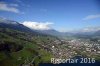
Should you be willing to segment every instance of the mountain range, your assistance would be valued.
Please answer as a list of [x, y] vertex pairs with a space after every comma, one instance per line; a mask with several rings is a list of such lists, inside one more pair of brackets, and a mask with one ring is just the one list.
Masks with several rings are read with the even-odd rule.
[[20, 23], [16, 21], [6, 19], [0, 18], [0, 27], [3, 28], [8, 28], [21, 31], [26, 32], [30, 32], [36, 34], [43, 34], [48, 35], [57, 36], [61, 35], [61, 33], [53, 29], [47, 30], [35, 30], [34, 28], [34, 30], [27, 27]]
[[60, 32], [54, 29], [45, 30], [41, 30], [31, 29], [29, 27], [25, 26], [22, 24], [16, 21], [6, 19], [0, 18], [0, 27], [3, 28], [8, 28], [21, 31], [26, 32], [30, 32], [35, 34], [39, 34], [50, 35], [60, 37], [73, 36], [78, 36], [83, 35], [81, 36], [87, 35], [91, 36], [89, 35], [96, 35], [94, 36], [99, 35], [100, 35], [100, 28], [99, 30], [100, 27], [97, 28], [99, 29], [94, 28], [90, 28], [90, 32], [89, 29], [85, 29], [71, 32]]

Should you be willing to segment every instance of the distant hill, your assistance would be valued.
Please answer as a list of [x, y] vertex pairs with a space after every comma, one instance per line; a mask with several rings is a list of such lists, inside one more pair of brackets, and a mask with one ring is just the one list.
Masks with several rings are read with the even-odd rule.
[[60, 32], [53, 29], [47, 30], [34, 30], [27, 27], [22, 24], [19, 23], [19, 22], [11, 20], [0, 18], [0, 27], [3, 28], [8, 28], [21, 31], [25, 32], [29, 32], [35, 34], [49, 35], [54, 36], [59, 36], [63, 33], [60, 33]]
[[3, 28], [7, 28], [17, 30], [24, 32], [28, 32], [36, 34], [38, 34], [38, 33], [23, 25], [16, 21], [5, 19], [0, 18], [0, 27]]
[[62, 36], [62, 33], [53, 29], [48, 29], [50, 30], [36, 30], [37, 32], [48, 35], [55, 36], [57, 37]]
[[95, 31], [95, 35], [99, 35], [100, 37], [100, 30], [96, 32]]

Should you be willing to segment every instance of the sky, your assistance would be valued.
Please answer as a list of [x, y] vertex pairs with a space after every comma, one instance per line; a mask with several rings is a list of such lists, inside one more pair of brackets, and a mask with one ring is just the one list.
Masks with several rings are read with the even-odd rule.
[[100, 0], [0, 0], [0, 17], [1, 17], [17, 21], [28, 27], [36, 29], [52, 29], [50, 28], [55, 29], [61, 31], [66, 31], [75, 30], [87, 27], [99, 27], [100, 25]]

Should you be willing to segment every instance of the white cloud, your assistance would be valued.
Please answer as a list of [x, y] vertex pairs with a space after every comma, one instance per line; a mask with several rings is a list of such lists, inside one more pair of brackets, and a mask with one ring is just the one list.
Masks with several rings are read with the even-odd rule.
[[[19, 9], [18, 9], [13, 6], [19, 6], [15, 4], [8, 4], [4, 2], [0, 2], [0, 10], [5, 11], [14, 12], [15, 13], [19, 13]], [[11, 5], [12, 5], [12, 6], [11, 7]]]
[[66, 32], [77, 33], [84, 32], [82, 33], [87, 32], [91, 32], [92, 33], [100, 30], [100, 26], [87, 26], [89, 27], [85, 27], [80, 29], [75, 29], [64, 31], [59, 31], [62, 32]]
[[100, 30], [100, 26], [90, 26], [92, 27], [87, 27], [77, 31], [81, 32], [92, 32], [99, 31]]
[[10, 4], [10, 6], [18, 7], [20, 5], [16, 4]]
[[91, 19], [100, 18], [100, 14], [95, 14], [97, 15], [89, 15], [84, 18], [83, 19], [83, 20], [87, 20]]
[[22, 24], [32, 29], [39, 30], [47, 30], [52, 29], [51, 25], [54, 23], [48, 22], [44, 22], [46, 23], [40, 22], [36, 22], [28, 21], [24, 21]]

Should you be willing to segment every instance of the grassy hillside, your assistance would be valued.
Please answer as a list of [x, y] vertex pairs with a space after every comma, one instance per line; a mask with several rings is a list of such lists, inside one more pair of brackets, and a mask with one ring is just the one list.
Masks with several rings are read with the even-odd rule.
[[30, 33], [26, 33], [15, 30], [10, 29], [6, 28], [0, 28], [0, 66], [14, 66], [25, 65], [29, 64], [29, 63], [37, 66], [39, 63], [48, 63], [50, 62], [50, 58], [54, 56], [52, 54], [51, 52], [47, 52], [42, 45], [44, 44], [48, 44], [54, 40], [56, 40], [56, 38], [51, 36], [43, 35], [35, 35]]

